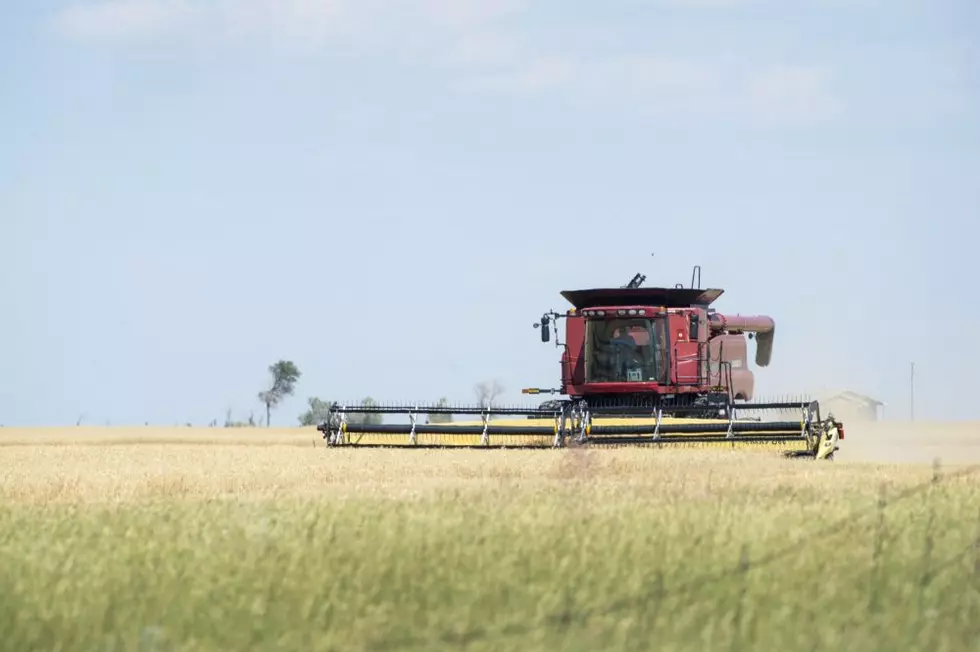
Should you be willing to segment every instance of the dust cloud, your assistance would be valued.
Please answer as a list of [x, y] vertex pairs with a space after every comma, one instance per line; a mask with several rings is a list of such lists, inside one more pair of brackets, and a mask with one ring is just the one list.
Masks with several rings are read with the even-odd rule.
[[849, 421], [844, 421], [845, 437], [835, 457], [840, 461], [852, 462], [932, 464], [937, 458], [943, 467], [980, 464], [980, 422], [920, 422], [898, 421]]

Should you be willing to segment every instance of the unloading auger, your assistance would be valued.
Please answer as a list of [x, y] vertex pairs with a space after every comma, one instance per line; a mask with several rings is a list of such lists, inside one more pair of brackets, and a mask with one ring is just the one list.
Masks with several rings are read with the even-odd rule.
[[[319, 429], [329, 446], [544, 448], [572, 446], [666, 446], [681, 445], [782, 446], [788, 455], [831, 460], [844, 436], [844, 426], [831, 415], [822, 418], [818, 401], [802, 399], [765, 402], [753, 401], [754, 377], [748, 366], [747, 337], [756, 341], [755, 363], [762, 368], [770, 363], [775, 326], [772, 317], [724, 315], [709, 307], [724, 290], [695, 288], [693, 274], [690, 288], [642, 288], [643, 276], [638, 274], [624, 287], [564, 291], [560, 294], [573, 306], [564, 313], [546, 312], [534, 326], [541, 329], [542, 342], [549, 342], [554, 332], [556, 345], [561, 349], [561, 387], [554, 389], [528, 388], [522, 393], [563, 395], [535, 406], [349, 405], [334, 403]], [[558, 342], [557, 321], [565, 318], [566, 342]], [[390, 414], [407, 417], [404, 423], [383, 422]], [[778, 415], [778, 420], [763, 420], [765, 413]], [[470, 417], [464, 421], [453, 421], [459, 415]]]

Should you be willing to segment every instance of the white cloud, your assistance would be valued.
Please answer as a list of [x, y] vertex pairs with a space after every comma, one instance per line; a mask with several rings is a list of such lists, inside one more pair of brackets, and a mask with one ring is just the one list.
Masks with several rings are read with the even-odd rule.
[[814, 122], [835, 118], [841, 115], [844, 109], [843, 102], [831, 92], [828, 72], [820, 68], [801, 66], [780, 66], [751, 75], [747, 82], [747, 108], [755, 115], [763, 119], [784, 122]]
[[593, 75], [604, 93], [619, 88], [634, 96], [653, 96], [670, 97], [682, 102], [702, 100], [715, 93], [720, 80], [718, 71], [708, 63], [664, 55], [637, 55], [615, 58], [592, 65]]
[[442, 60], [451, 67], [472, 69], [483, 68], [498, 68], [516, 65], [524, 58], [525, 54], [520, 46], [510, 34], [502, 30], [472, 32], [462, 35], [451, 44]]
[[726, 8], [739, 6], [749, 4], [751, 0], [661, 0], [661, 4], [671, 7], [684, 8]]
[[[587, 52], [570, 48], [547, 52], [521, 42], [517, 21], [523, 19], [533, 0], [252, 0], [91, 0], [70, 6], [56, 15], [55, 25], [62, 34], [85, 42], [127, 46], [145, 45], [201, 50], [231, 46], [250, 50], [266, 47], [314, 52], [344, 53], [424, 62], [456, 76], [457, 89], [467, 93], [541, 95], [560, 91], [593, 103], [625, 104], [648, 112], [709, 118], [730, 116], [798, 124], [834, 118], [842, 114], [844, 104], [833, 94], [828, 72], [817, 67], [793, 66], [766, 68], [759, 62], [738, 62], [728, 58], [680, 58], [669, 52], [589, 57]], [[752, 0], [662, 0], [684, 6], [726, 5]]]
[[576, 65], [569, 59], [558, 56], [533, 58], [509, 71], [465, 79], [460, 85], [460, 89], [466, 91], [516, 93], [532, 93], [569, 87], [576, 78]]
[[409, 0], [404, 4], [411, 5], [417, 2], [427, 17], [439, 24], [458, 29], [468, 29], [506, 18], [518, 16], [530, 8], [531, 0]]
[[175, 36], [189, 29], [199, 18], [199, 11], [185, 2], [174, 0], [119, 0], [85, 4], [77, 4], [60, 11], [55, 18], [55, 27], [65, 34], [83, 41], [135, 42]]
[[687, 97], [692, 99], [711, 91], [714, 75], [712, 70], [703, 64], [665, 56], [625, 56], [587, 61], [568, 56], [554, 55], [521, 60], [511, 61], [507, 70], [470, 80], [464, 86], [465, 90], [476, 91], [524, 92], [539, 90], [563, 88], [599, 97], [611, 95], [641, 97], [659, 94], [676, 98]]
[[77, 2], [55, 14], [54, 25], [61, 34], [83, 42], [117, 44], [205, 42], [212, 44], [247, 46], [259, 43], [312, 48], [341, 46], [354, 48], [381, 47], [390, 51], [400, 47], [417, 48], [432, 41], [446, 41], [519, 14], [527, 8], [529, 0], [403, 0], [397, 3], [384, 0], [91, 0], [84, 3]]
[[738, 64], [728, 60], [688, 59], [663, 55], [635, 55], [593, 60], [582, 60], [560, 56], [519, 61], [503, 72], [490, 73], [465, 80], [459, 87], [466, 92], [522, 94], [560, 90], [569, 92], [597, 104], [626, 102], [647, 114], [696, 116], [700, 118], [736, 117], [769, 122], [805, 124], [839, 117], [843, 112], [843, 103], [832, 91], [829, 74], [820, 68], [800, 66], [786, 66], [764, 69], [746, 63]]

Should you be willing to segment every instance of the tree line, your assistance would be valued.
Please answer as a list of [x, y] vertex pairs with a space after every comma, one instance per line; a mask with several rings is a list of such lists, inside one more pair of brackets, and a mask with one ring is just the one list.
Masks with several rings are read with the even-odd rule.
[[[265, 409], [265, 426], [270, 427], [272, 410], [279, 406], [287, 396], [293, 396], [302, 373], [293, 361], [279, 360], [268, 367], [270, 382], [267, 388], [257, 394], [258, 399]], [[305, 426], [319, 425], [327, 420], [331, 407], [336, 408], [336, 403], [315, 396], [307, 398], [308, 407], [298, 418], [300, 425]], [[474, 390], [479, 406], [484, 407], [489, 406], [504, 390], [503, 385], [497, 381], [486, 381], [475, 384]], [[370, 425], [376, 425], [383, 422], [383, 414], [347, 414], [347, 422]], [[430, 423], [452, 422], [452, 415], [443, 413], [429, 413], [426, 420]], [[225, 427], [257, 425], [252, 416], [247, 423], [232, 422], [229, 413]], [[377, 402], [371, 397], [366, 397], [360, 402], [360, 406], [376, 406]], [[448, 398], [442, 397], [436, 402], [435, 407], [449, 407]]]

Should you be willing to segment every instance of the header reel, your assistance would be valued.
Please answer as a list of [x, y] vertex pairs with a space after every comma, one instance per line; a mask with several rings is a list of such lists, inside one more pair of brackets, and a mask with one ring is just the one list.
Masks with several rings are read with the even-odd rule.
[[[326, 419], [318, 428], [329, 447], [355, 446], [368, 447], [450, 448], [561, 448], [571, 446], [667, 446], [675, 445], [784, 446], [787, 455], [826, 459], [832, 457], [843, 434], [843, 427], [830, 416], [821, 420], [817, 401], [794, 401], [774, 403], [746, 403], [724, 406], [716, 418], [686, 418], [679, 415], [685, 408], [671, 406], [672, 415], [666, 416], [663, 409], [646, 406], [590, 406], [587, 400], [553, 400], [536, 407], [520, 407], [413, 405], [332, 405]], [[770, 410], [792, 412], [797, 418], [775, 421], [744, 418], [741, 414]], [[408, 423], [383, 423], [384, 416], [406, 415]], [[455, 415], [466, 415], [477, 418], [459, 422], [449, 420]], [[704, 408], [691, 406], [692, 411]]]

